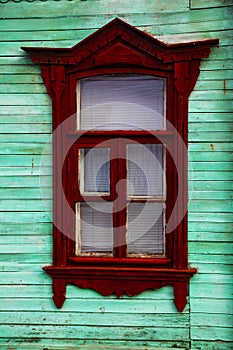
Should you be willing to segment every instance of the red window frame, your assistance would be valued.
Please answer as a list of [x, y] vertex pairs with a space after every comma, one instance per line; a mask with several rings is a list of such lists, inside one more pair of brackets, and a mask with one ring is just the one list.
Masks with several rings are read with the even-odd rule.
[[[218, 38], [178, 44], [166, 44], [116, 18], [99, 30], [70, 49], [38, 48], [22, 48], [31, 55], [32, 62], [41, 65], [41, 74], [52, 100], [53, 120], [53, 169], [53, 264], [43, 268], [53, 278], [53, 299], [57, 307], [61, 307], [65, 300], [66, 285], [70, 283], [83, 288], [91, 288], [106, 296], [115, 293], [118, 297], [125, 293], [132, 296], [148, 289], [155, 289], [168, 285], [174, 286], [174, 301], [179, 311], [183, 310], [187, 302], [189, 280], [197, 270], [188, 266], [187, 228], [187, 151], [188, 99], [198, 77], [201, 58], [210, 56], [210, 45], [218, 45]], [[106, 140], [116, 141], [119, 137], [144, 143], [164, 143], [169, 150], [173, 149], [173, 156], [166, 150], [166, 163], [167, 201], [166, 220], [168, 222], [177, 200], [176, 215], [182, 212], [186, 213], [181, 221], [172, 231], [166, 234], [166, 257], [145, 258], [141, 257], [125, 257], [125, 244], [114, 252], [115, 257], [91, 257], [75, 255], [74, 231], [74, 202], [81, 199], [77, 185], [72, 185], [77, 177], [77, 147], [85, 147]], [[76, 129], [75, 118], [69, 118], [76, 113], [76, 84], [79, 79], [105, 74], [143, 74], [167, 78], [167, 119], [172, 127], [165, 130], [149, 132], [150, 131], [89, 131], [84, 134]], [[125, 177], [125, 163], [119, 158], [121, 170], [114, 181]], [[122, 214], [113, 220], [116, 227], [126, 215]], [[178, 142], [178, 133], [181, 137], [185, 147]], [[65, 205], [64, 194], [68, 200], [69, 206]], [[65, 128], [60, 127], [67, 121]], [[111, 166], [116, 167], [116, 160]]]

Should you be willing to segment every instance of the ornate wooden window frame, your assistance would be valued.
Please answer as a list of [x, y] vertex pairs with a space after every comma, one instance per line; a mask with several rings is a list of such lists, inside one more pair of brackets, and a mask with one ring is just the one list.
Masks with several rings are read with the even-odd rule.
[[[166, 44], [117, 18], [112, 21], [73, 47], [69, 48], [56, 48], [22, 47], [29, 54], [33, 62], [40, 65], [43, 79], [52, 101], [53, 147], [53, 222], [53, 266], [45, 266], [44, 270], [53, 278], [53, 299], [57, 307], [61, 307], [65, 301], [66, 284], [71, 283], [83, 288], [91, 288], [104, 295], [115, 293], [118, 297], [124, 293], [133, 296], [147, 289], [155, 289], [171, 284], [174, 288], [174, 302], [179, 311], [183, 310], [187, 302], [189, 280], [197, 270], [188, 266], [187, 227], [187, 213], [179, 224], [168, 236], [170, 248], [169, 258], [162, 259], [124, 258], [75, 258], [72, 248], [72, 237], [68, 232], [73, 224], [69, 222], [69, 214], [60, 189], [61, 177], [62, 172], [65, 191], [73, 191], [66, 186], [66, 179], [70, 177], [69, 163], [72, 159], [73, 146], [69, 151], [63, 166], [65, 144], [67, 140], [78, 135], [73, 117], [67, 129], [59, 129], [63, 122], [76, 112], [76, 88], [75, 83], [77, 79], [95, 75], [127, 73], [140, 74], [148, 74], [167, 78], [168, 85], [167, 118], [181, 136], [186, 147], [188, 143], [188, 98], [195, 85], [198, 76], [201, 59], [209, 56], [211, 46], [218, 45], [218, 39], [208, 39], [186, 43]], [[182, 194], [177, 210], [184, 210], [187, 205], [187, 153], [174, 142], [172, 147], [177, 147], [177, 169], [182, 168], [182, 178], [179, 182], [179, 190]], [[176, 189], [166, 215], [170, 215], [177, 195], [178, 185], [177, 175], [174, 170], [173, 185]], [[169, 132], [161, 136], [158, 132], [154, 137], [164, 137], [165, 142], [169, 143]], [[95, 135], [101, 139], [107, 136], [100, 132]], [[115, 137], [113, 132], [110, 136]]]

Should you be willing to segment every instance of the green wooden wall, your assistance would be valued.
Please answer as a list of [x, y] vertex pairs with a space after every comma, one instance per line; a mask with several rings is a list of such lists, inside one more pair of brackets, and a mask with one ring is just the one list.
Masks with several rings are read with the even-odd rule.
[[[229, 350], [233, 348], [232, 325], [233, 321], [232, 252], [232, 143], [233, 39], [232, 32], [233, 2], [229, 0], [178, 0], [174, 1], [154, 0], [106, 0], [16, 1], [0, 0], [0, 33], [1, 39], [0, 68], [0, 252], [1, 287], [0, 292], [0, 349], [57, 349], [82, 348], [89, 345], [91, 349], [109, 347], [114, 349], [126, 346], [130, 349], [169, 348], [216, 350]], [[202, 62], [200, 77], [190, 98], [189, 127], [190, 191], [189, 214], [189, 258], [191, 265], [198, 268], [198, 274], [191, 280], [189, 303], [183, 313], [178, 313], [174, 305], [172, 288], [167, 287], [157, 291], [148, 291], [136, 297], [104, 297], [91, 290], [84, 290], [71, 286], [67, 287], [67, 299], [62, 310], [56, 309], [52, 301], [51, 280], [42, 270], [42, 266], [51, 263], [51, 219], [44, 206], [51, 208], [51, 152], [44, 157], [45, 161], [40, 177], [40, 164], [45, 145], [51, 134], [51, 103], [41, 79], [39, 68], [35, 66], [19, 47], [24, 46], [70, 47], [111, 20], [118, 17], [137, 27], [167, 40], [176, 41], [203, 38], [220, 38], [220, 47], [212, 49], [210, 57]], [[44, 203], [41, 198], [41, 186], [44, 200]]]

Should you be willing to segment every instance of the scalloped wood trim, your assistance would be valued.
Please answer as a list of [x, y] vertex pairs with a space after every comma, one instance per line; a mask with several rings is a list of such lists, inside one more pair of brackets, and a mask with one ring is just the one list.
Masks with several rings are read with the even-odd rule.
[[63, 268], [52, 266], [47, 266], [43, 269], [53, 278], [53, 298], [55, 305], [59, 308], [61, 308], [65, 300], [66, 286], [68, 284], [72, 284], [82, 288], [90, 288], [105, 296], [115, 294], [118, 298], [124, 295], [133, 296], [137, 295], [146, 290], [151, 289], [155, 290], [168, 285], [172, 285], [174, 289], [174, 302], [179, 312], [182, 312], [187, 304], [187, 297], [189, 293], [188, 288], [189, 279], [198, 271], [194, 268], [185, 270], [163, 269], [122, 268], [118, 270], [116, 275], [116, 268], [97, 268], [95, 269], [81, 266], [77, 267], [67, 267]]

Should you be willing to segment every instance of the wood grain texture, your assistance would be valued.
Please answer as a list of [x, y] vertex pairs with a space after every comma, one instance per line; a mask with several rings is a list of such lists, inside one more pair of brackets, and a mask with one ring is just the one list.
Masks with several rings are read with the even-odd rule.
[[[232, 350], [232, 305], [233, 300], [232, 275], [232, 159], [232, 97], [233, 83], [232, 38], [232, 1], [212, 0], [208, 1], [200, 0], [168, 2], [162, 1], [87, 1], [8, 2], [0, 4], [1, 17], [0, 26], [1, 45], [0, 60], [0, 211], [1, 252], [0, 259], [1, 282], [0, 295], [1, 343], [3, 349], [15, 348], [19, 350], [48, 348], [53, 349], [95, 348], [104, 349], [108, 347], [134, 349], [171, 348], [190, 349], [207, 350]], [[190, 306], [181, 315], [175, 310], [172, 299], [172, 288], [167, 287], [155, 292], [149, 291], [133, 298], [125, 297], [118, 299], [111, 297], [104, 298], [94, 291], [68, 286], [67, 301], [61, 311], [56, 310], [51, 300], [51, 280], [40, 268], [51, 261], [51, 219], [43, 208], [40, 190], [40, 157], [51, 133], [51, 104], [41, 78], [39, 67], [33, 65], [20, 48], [23, 45], [60, 46], [69, 47], [104, 25], [116, 16], [162, 39], [174, 41], [202, 38], [220, 38], [220, 47], [212, 50], [210, 57], [202, 62], [200, 75], [190, 99], [189, 110], [190, 169], [189, 184], [190, 195], [189, 232], [189, 259], [191, 266], [198, 266], [199, 272], [190, 284]], [[48, 154], [47, 165], [43, 170], [44, 199], [51, 201], [51, 159]]]

